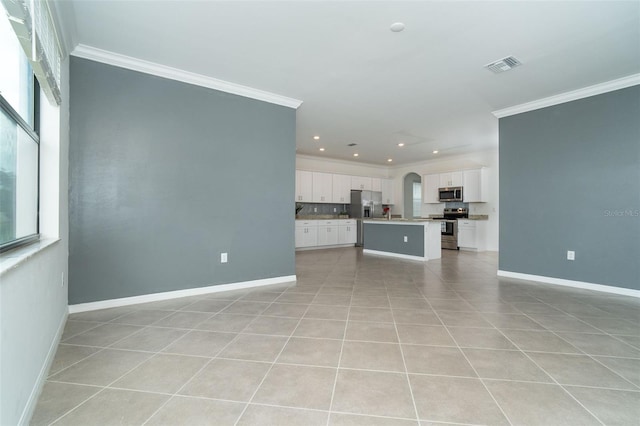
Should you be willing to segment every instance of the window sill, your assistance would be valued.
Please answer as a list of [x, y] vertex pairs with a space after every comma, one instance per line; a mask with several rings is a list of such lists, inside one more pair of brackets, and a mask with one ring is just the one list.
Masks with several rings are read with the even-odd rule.
[[57, 238], [45, 238], [23, 247], [0, 254], [0, 276], [4, 275], [8, 271], [15, 268], [24, 262], [61, 240]]

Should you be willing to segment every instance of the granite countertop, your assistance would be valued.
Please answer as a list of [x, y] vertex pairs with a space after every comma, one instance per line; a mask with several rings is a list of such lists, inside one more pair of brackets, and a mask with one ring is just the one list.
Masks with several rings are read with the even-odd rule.
[[351, 219], [353, 218], [345, 217], [341, 217], [338, 215], [296, 215], [295, 219], [298, 220], [337, 220], [344, 219], [342, 220]]

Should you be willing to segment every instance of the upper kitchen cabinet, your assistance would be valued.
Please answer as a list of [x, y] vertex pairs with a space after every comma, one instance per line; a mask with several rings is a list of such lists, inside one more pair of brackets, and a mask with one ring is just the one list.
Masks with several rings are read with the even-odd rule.
[[394, 200], [393, 181], [392, 179], [381, 179], [381, 183], [382, 201], [383, 204], [395, 204]]
[[346, 204], [350, 203], [351, 180], [351, 176], [347, 175], [341, 175], [335, 174], [332, 176], [333, 188], [332, 202]]
[[333, 192], [332, 188], [333, 186], [333, 178], [332, 174], [326, 173], [316, 172], [312, 172], [312, 202], [321, 203], [328, 203], [332, 202]]
[[482, 168], [483, 169], [469, 170], [463, 171], [463, 202], [487, 202], [487, 186], [486, 169]]
[[463, 186], [463, 172], [448, 172], [446, 173], [442, 173], [439, 175], [440, 179], [439, 183], [440, 187], [458, 187]]
[[372, 190], [372, 178], [369, 177], [353, 176], [351, 178], [351, 189], [360, 190]]
[[374, 191], [381, 192], [382, 190], [382, 179], [380, 178], [371, 178], [371, 190]]
[[312, 172], [299, 170], [296, 170], [296, 181], [295, 186], [296, 190], [295, 201], [298, 202], [311, 202], [313, 194], [313, 176]]
[[441, 186], [440, 182], [441, 180], [441, 174], [432, 174], [430, 175], [423, 175], [422, 177], [423, 199], [423, 203], [428, 204], [436, 204], [440, 203], [439, 198], [439, 189]]

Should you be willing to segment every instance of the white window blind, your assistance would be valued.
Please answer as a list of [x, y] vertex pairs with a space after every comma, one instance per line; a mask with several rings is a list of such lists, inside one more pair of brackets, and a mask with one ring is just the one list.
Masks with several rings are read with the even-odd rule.
[[59, 105], [61, 100], [60, 93], [60, 69], [61, 51], [58, 39], [47, 0], [0, 0], [6, 12], [6, 16], [9, 20], [32, 66], [35, 75], [42, 89], [51, 103]]

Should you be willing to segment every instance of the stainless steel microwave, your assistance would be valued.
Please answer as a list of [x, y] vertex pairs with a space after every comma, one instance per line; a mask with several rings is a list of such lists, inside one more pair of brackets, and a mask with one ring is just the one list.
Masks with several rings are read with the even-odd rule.
[[439, 201], [444, 202], [463, 201], [463, 187], [448, 187], [444, 188], [439, 188]]

